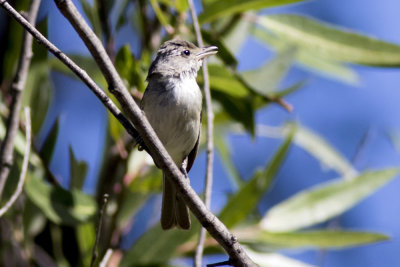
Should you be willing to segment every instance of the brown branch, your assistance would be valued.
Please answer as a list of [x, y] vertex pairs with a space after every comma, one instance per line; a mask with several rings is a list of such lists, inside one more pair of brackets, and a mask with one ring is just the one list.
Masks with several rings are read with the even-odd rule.
[[[12, 95], [10, 107], [10, 111], [6, 126], [6, 134], [0, 148], [0, 199], [1, 199], [5, 184], [13, 163], [14, 140], [18, 131], [19, 121], [19, 115], [21, 106], [22, 94], [24, 89], [31, 60], [33, 54], [32, 51], [32, 36], [25, 30], [23, 37], [21, 52], [15, 77], [11, 86], [11, 95]], [[38, 11], [40, 4], [40, 0], [33, 0], [30, 5], [28, 15], [28, 22], [33, 25], [35, 24]]]
[[[100, 41], [91, 30], [81, 16], [75, 17], [75, 13], [70, 11], [76, 10], [71, 1], [56, 1], [60, 9], [67, 9], [63, 11], [66, 15], [74, 24], [85, 43], [92, 43], [87, 45], [104, 74], [109, 84], [110, 91], [115, 95], [118, 100], [131, 121], [133, 122], [155, 162], [172, 180], [181, 196], [200, 222], [225, 250], [229, 254], [232, 265], [239, 266], [255, 266], [235, 237], [231, 234], [223, 223], [219, 221], [217, 217], [208, 210], [195, 192], [190, 186], [185, 177], [174, 163], [163, 146], [140, 109], [133, 100], [128, 91], [123, 84], [119, 76], [107, 55]], [[0, 5], [32, 34], [41, 43], [52, 53], [71, 69], [92, 89], [97, 88], [103, 93], [99, 87], [94, 83], [90, 77], [65, 55], [52, 44], [11, 7], [5, 0], [0, 0]], [[110, 99], [105, 97], [99, 92], [95, 90], [95, 93], [110, 110]], [[120, 116], [123, 114], [116, 113]]]
[[30, 111], [29, 107], [25, 107], [26, 125], [26, 146], [24, 154], [23, 163], [22, 165], [18, 183], [16, 189], [14, 193], [8, 201], [0, 210], [0, 217], [8, 211], [8, 210], [14, 203], [22, 192], [25, 179], [28, 167], [29, 159], [31, 144], [31, 126]]
[[53, 44], [49, 41], [35, 28], [22, 16], [5, 0], [0, 0], [0, 5], [29, 32], [32, 36], [50, 52], [55, 56], [75, 73], [89, 88], [100, 100], [125, 128], [129, 134], [133, 136], [136, 140], [140, 140], [139, 134], [129, 121], [121, 112], [118, 108], [112, 101], [84, 70], [82, 69], [60, 50]]
[[[207, 208], [210, 209], [213, 178], [214, 147], [213, 134], [213, 122], [214, 116], [212, 106], [212, 101], [210, 89], [209, 77], [207, 65], [206, 61], [204, 59], [202, 69], [203, 67], [203, 79], [204, 83], [203, 88], [205, 96], [206, 103], [207, 123], [207, 133], [206, 137], [207, 147], [206, 151], [207, 157], [205, 182], [204, 201]], [[199, 238], [194, 257], [194, 265], [197, 267], [201, 267], [204, 247], [204, 243], [206, 235], [205, 228], [201, 228]], [[191, 13], [195, 31], [197, 40], [200, 48], [205, 46], [204, 45], [198, 20], [196, 10], [194, 5], [193, 0], [188, 0], [189, 6]]]

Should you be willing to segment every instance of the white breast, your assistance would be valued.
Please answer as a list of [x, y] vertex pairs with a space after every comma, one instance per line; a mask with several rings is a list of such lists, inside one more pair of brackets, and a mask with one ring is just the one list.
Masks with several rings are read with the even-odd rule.
[[200, 131], [201, 124], [200, 117], [202, 106], [202, 94], [196, 82], [195, 78], [184, 77], [182, 78], [170, 78], [175, 80], [165, 83], [165, 89], [161, 90], [155, 88], [154, 89], [150, 83], [147, 89], [151, 91], [145, 93], [143, 101], [143, 109], [146, 115], [158, 136], [177, 165], [181, 164], [184, 158], [188, 155], [195, 145]]

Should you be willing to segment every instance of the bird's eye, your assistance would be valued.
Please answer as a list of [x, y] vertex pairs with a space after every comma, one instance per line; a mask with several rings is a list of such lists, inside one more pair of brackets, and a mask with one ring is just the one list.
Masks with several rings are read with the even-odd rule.
[[184, 55], [189, 56], [190, 55], [190, 51], [189, 50], [185, 50], [183, 51]]

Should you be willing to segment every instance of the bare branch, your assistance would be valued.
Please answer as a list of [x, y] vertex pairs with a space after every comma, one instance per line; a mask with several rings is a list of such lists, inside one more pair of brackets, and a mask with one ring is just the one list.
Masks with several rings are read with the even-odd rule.
[[[172, 180], [178, 192], [200, 222], [225, 250], [229, 254], [232, 265], [239, 266], [256, 266], [248, 256], [243, 248], [222, 222], [206, 208], [202, 201], [188, 183], [187, 180], [172, 160], [158, 138], [140, 109], [133, 100], [107, 55], [101, 43], [80, 15], [77, 19], [74, 14], [64, 10], [64, 13], [68, 13], [67, 18], [70, 18], [79, 30], [78, 32], [81, 36], [88, 47], [99, 65], [109, 84], [110, 90], [117, 98], [126, 113], [135, 126], [158, 167], [162, 169]], [[65, 64], [69, 67], [89, 86], [91, 90], [98, 88], [101, 92], [95, 91], [95, 93], [109, 109], [112, 102], [107, 98], [104, 98], [105, 94], [101, 90], [92, 80], [89, 76], [34, 28], [4, 0], [0, 0], [0, 5], [21, 24], [30, 32], [51, 52]], [[64, 1], [56, 1], [60, 8], [73, 5], [71, 1], [66, 0]], [[119, 113], [114, 114], [121, 122], [120, 117], [123, 115]]]
[[[205, 184], [204, 199], [206, 207], [210, 209], [213, 178], [214, 147], [213, 134], [213, 122], [214, 116], [212, 106], [212, 101], [210, 89], [208, 70], [206, 60], [204, 60], [202, 68], [203, 72], [204, 87], [203, 88], [205, 96], [206, 103], [207, 121], [207, 133], [206, 137], [207, 143], [207, 151], [206, 149], [207, 156], [206, 171]], [[206, 234], [205, 228], [201, 228], [200, 233], [198, 244], [196, 248], [194, 259], [194, 265], [197, 267], [202, 267], [202, 259], [204, 247], [204, 243]], [[188, 0], [191, 13], [195, 30], [197, 40], [200, 47], [204, 47], [204, 45], [198, 20], [193, 0]]]
[[22, 166], [17, 187], [14, 193], [5, 205], [0, 210], [0, 217], [2, 217], [14, 203], [22, 192], [25, 179], [28, 167], [29, 159], [31, 144], [31, 126], [30, 111], [29, 107], [25, 107], [26, 127], [26, 144]]
[[[7, 122], [6, 129], [7, 129], [5, 137], [0, 148], [0, 199], [1, 199], [5, 184], [13, 163], [14, 140], [18, 130], [19, 122], [19, 116], [21, 105], [21, 101], [22, 93], [24, 89], [29, 68], [32, 56], [32, 37], [29, 33], [25, 31], [23, 36], [23, 40], [21, 50], [21, 54], [19, 59], [17, 71], [11, 86], [11, 95], [12, 95], [10, 107], [10, 113]], [[30, 5], [28, 15], [28, 22], [34, 26], [36, 19], [41, 0], [33, 0]]]

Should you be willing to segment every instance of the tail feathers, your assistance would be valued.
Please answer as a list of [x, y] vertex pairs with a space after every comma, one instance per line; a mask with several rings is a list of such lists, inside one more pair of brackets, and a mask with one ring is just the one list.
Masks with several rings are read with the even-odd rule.
[[177, 227], [183, 229], [190, 229], [191, 222], [190, 221], [189, 211], [187, 206], [179, 196], [177, 196], [176, 190], [170, 179], [163, 175], [163, 195], [161, 217], [161, 225], [164, 230], [170, 229], [176, 226]]

